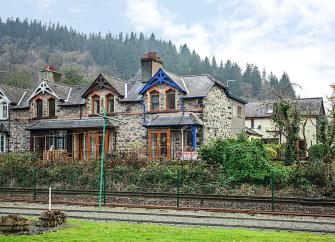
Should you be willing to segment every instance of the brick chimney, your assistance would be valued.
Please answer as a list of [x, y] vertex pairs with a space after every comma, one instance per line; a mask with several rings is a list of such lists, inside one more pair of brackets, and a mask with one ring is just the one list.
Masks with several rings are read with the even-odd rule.
[[160, 58], [160, 56], [156, 53], [158, 52], [151, 52], [144, 54], [144, 56], [145, 57], [141, 58], [141, 69], [142, 81], [147, 82], [145, 81], [149, 81], [154, 74], [160, 69], [158, 68], [163, 68], [163, 63]]
[[62, 74], [56, 71], [56, 66], [54, 65], [45, 65], [44, 69], [40, 70], [38, 74], [38, 81], [45, 81], [56, 82], [60, 81]]

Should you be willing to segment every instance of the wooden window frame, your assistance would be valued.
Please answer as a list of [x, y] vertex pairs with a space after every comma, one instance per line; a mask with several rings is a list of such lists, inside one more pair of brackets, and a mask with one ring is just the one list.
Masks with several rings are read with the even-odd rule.
[[[100, 104], [101, 106], [101, 100], [100, 96], [95, 94], [95, 96], [94, 94], [91, 98], [92, 108], [92, 114], [100, 114], [101, 110], [99, 109], [101, 109]], [[99, 107], [98, 105], [99, 110], [98, 111], [100, 112], [95, 112], [95, 98], [99, 98]]]
[[[56, 99], [52, 97], [51, 96], [48, 100], [48, 113], [49, 117], [55, 117], [56, 115]], [[53, 109], [54, 112], [52, 116], [50, 113], [50, 103], [52, 99], [54, 102], [54, 108], [53, 106], [54, 110]]]
[[[155, 89], [154, 89], [149, 92], [150, 101], [149, 99], [150, 105], [150, 111], [153, 112], [159, 112], [160, 110], [160, 94], [159, 90]], [[153, 110], [152, 100], [152, 96], [158, 96], [158, 108], [157, 110]], [[159, 94], [153, 94], [153, 92], [157, 92]]]
[[[153, 160], [155, 159], [159, 160], [161, 159], [160, 154], [160, 134], [162, 133], [166, 133], [167, 135], [167, 157], [163, 160], [170, 160], [171, 158], [171, 131], [170, 129], [160, 130], [153, 130], [149, 129], [148, 132], [148, 156], [149, 160]], [[156, 150], [158, 157], [152, 157], [151, 151], [151, 147], [152, 143], [151, 136], [153, 134], [157, 134], [157, 145]]]
[[[166, 111], [175, 111], [176, 109], [176, 91], [174, 89], [170, 88], [169, 88], [165, 90], [165, 98], [166, 102], [165, 103]], [[172, 109], [168, 108], [168, 96], [172, 94], [168, 92], [173, 92], [174, 98], [174, 108]]]
[[[43, 118], [43, 100], [41, 98], [37, 98], [35, 101], [36, 107], [36, 118], [41, 119], [39, 118]], [[41, 103], [41, 112], [39, 112], [39, 103]], [[41, 115], [38, 114], [41, 113]]]
[[[106, 110], [108, 114], [114, 113], [115, 111], [115, 97], [114, 95], [110, 93], [111, 94], [108, 94], [104, 97], [106, 98], [105, 102], [107, 109], [108, 110]], [[114, 111], [110, 112], [109, 107], [109, 100], [113, 99], [111, 100], [113, 100], [113, 110]]]

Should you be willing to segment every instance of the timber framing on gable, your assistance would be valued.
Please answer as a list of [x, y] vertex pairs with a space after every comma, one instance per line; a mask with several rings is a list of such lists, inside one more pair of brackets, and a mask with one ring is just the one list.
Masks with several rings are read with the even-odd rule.
[[160, 68], [157, 72], [150, 80], [141, 90], [139, 93], [139, 94], [143, 95], [146, 91], [150, 89], [154, 86], [158, 84], [162, 84], [164, 83], [178, 90], [183, 93], [187, 93], [174, 81]]
[[0, 90], [0, 102], [4, 102], [3, 101], [7, 103], [11, 103], [11, 102], [7, 96], [6, 96], [2, 90]]
[[89, 94], [97, 90], [104, 89], [113, 90], [111, 91], [121, 96], [122, 96], [112, 85], [112, 84], [107, 81], [103, 76], [104, 75], [100, 74], [99, 75], [95, 80], [86, 90], [82, 96], [82, 97], [86, 98]]
[[28, 99], [27, 101], [29, 101], [36, 96], [41, 93], [43, 94], [47, 93], [53, 96], [59, 100], [60, 99], [57, 94], [53, 91], [45, 81], [42, 81], [35, 89]]

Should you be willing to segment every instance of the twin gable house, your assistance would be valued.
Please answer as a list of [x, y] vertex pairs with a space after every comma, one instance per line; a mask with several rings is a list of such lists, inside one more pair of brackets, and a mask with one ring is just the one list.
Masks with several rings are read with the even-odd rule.
[[[298, 154], [301, 159], [303, 159], [307, 157], [306, 151], [310, 146], [317, 143], [317, 135], [320, 118], [325, 116], [325, 110], [322, 97], [318, 97], [314, 98], [303, 98], [290, 100], [290, 102], [298, 111], [301, 114], [302, 118], [300, 129], [299, 139], [297, 145]], [[271, 100], [267, 101], [251, 102], [246, 105], [246, 113], [245, 124], [248, 130], [255, 133], [266, 142], [285, 143], [285, 138], [274, 125], [272, 118], [273, 111], [276, 100]], [[304, 139], [303, 126], [305, 126], [305, 135], [306, 139]]]
[[[245, 101], [231, 94], [226, 86], [209, 75], [179, 76], [164, 69], [162, 61], [156, 53], [147, 53], [141, 60], [141, 74], [127, 81], [122, 80], [114, 76], [99, 74], [97, 78], [87, 85], [73, 86], [68, 86], [58, 82], [62, 76], [55, 69], [48, 66], [40, 73], [39, 82], [33, 90], [23, 90], [10, 87], [1, 88], [4, 102], [8, 105], [1, 109], [8, 113], [4, 118], [2, 130], [0, 134], [4, 134], [4, 151], [26, 151], [43, 152], [43, 158], [49, 152], [57, 151], [75, 160], [97, 159], [101, 156], [103, 119], [99, 116], [106, 110], [107, 115], [123, 123], [107, 120], [107, 125], [104, 148], [107, 156], [117, 150], [126, 150], [131, 148], [133, 143], [141, 144], [147, 151], [148, 159], [192, 159], [196, 157], [196, 150], [205, 142], [216, 137], [230, 137], [235, 136], [244, 131], [244, 111]], [[15, 89], [15, 95], [10, 91]]]

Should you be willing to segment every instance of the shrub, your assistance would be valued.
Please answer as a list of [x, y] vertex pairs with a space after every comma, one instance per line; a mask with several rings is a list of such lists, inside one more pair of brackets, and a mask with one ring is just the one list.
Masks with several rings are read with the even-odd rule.
[[261, 182], [268, 176], [271, 168], [268, 155], [261, 141], [257, 140], [252, 140], [250, 141], [243, 137], [240, 137], [236, 139], [218, 139], [213, 141], [206, 145], [204, 145], [200, 151], [200, 155], [203, 160], [209, 164], [219, 166], [223, 166], [224, 173], [226, 174], [228, 179], [233, 182]]
[[311, 146], [308, 151], [309, 151], [310, 160], [314, 162], [322, 161], [325, 156], [326, 156], [327, 152], [327, 147], [323, 144], [315, 144]]

